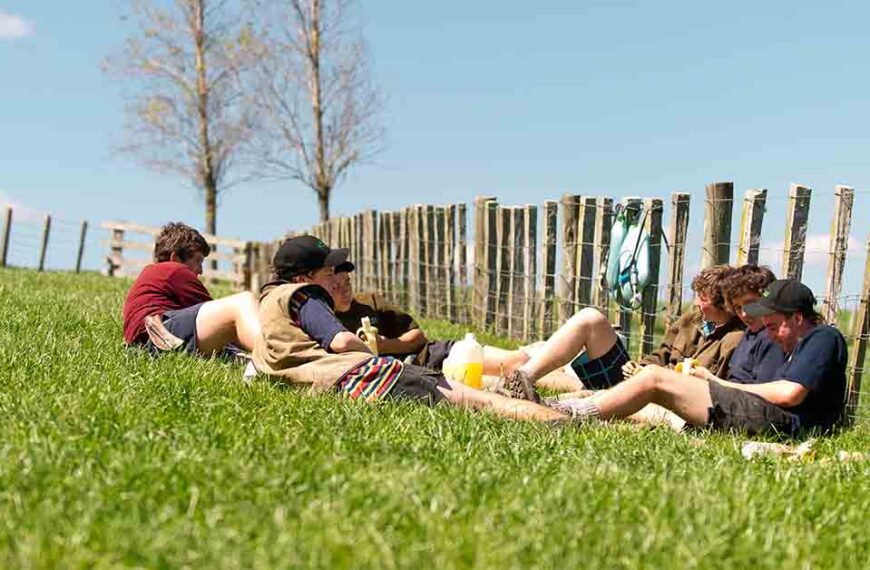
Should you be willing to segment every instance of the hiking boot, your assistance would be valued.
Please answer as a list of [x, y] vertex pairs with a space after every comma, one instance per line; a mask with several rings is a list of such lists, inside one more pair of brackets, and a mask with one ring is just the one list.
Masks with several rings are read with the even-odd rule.
[[503, 379], [502, 386], [502, 390], [508, 394], [512, 398], [529, 400], [536, 403], [540, 403], [540, 398], [535, 389], [532, 381], [528, 374], [519, 369], [516, 369]]
[[183, 340], [175, 336], [166, 329], [160, 315], [153, 315], [145, 317], [144, 322], [145, 328], [151, 342], [159, 351], [175, 351], [181, 349], [185, 344]]

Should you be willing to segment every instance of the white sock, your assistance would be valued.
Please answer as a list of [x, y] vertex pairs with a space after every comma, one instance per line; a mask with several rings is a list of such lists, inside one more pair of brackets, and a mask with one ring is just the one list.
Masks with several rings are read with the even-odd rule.
[[600, 413], [598, 407], [593, 398], [589, 397], [585, 398], [570, 398], [549, 402], [552, 408], [581, 421], [585, 421], [598, 420]]

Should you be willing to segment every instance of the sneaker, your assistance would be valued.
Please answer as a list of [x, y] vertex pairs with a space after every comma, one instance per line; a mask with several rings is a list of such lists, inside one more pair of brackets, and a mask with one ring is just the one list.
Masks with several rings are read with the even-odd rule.
[[144, 322], [145, 328], [151, 342], [158, 350], [165, 351], [173, 351], [178, 350], [184, 346], [184, 341], [170, 333], [164, 326], [161, 315], [152, 315], [145, 317]]
[[529, 400], [536, 403], [540, 403], [540, 398], [535, 389], [532, 381], [528, 374], [517, 368], [505, 378], [502, 383], [502, 388], [511, 398], [524, 399]]

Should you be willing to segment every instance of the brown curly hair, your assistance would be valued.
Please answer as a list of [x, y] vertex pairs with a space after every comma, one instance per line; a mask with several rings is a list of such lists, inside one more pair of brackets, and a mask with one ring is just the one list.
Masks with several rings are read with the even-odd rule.
[[203, 257], [208, 256], [211, 250], [210, 246], [199, 232], [186, 224], [179, 222], [170, 222], [163, 227], [155, 242], [153, 257], [155, 262], [169, 261], [173, 252], [183, 262], [196, 252], [202, 253]]
[[762, 294], [772, 282], [776, 279], [774, 274], [768, 267], [751, 264], [747, 264], [736, 268], [723, 280], [722, 288], [723, 288], [726, 306], [733, 311], [733, 300], [748, 293], [753, 293]]
[[719, 264], [704, 269], [695, 276], [692, 281], [691, 286], [696, 295], [702, 294], [709, 299], [712, 304], [718, 308], [724, 309], [730, 312], [730, 309], [726, 306], [723, 291], [723, 286], [724, 280], [735, 270], [732, 266], [725, 264]]

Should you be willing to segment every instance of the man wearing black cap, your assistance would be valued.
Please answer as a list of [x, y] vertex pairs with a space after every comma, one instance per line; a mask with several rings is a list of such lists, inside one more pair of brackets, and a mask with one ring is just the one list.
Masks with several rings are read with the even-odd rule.
[[314, 236], [301, 236], [285, 240], [273, 259], [275, 279], [262, 288], [260, 300], [261, 338], [255, 345], [252, 358], [254, 365], [259, 372], [320, 391], [337, 391], [350, 398], [376, 401], [385, 398], [405, 398], [433, 405], [443, 400], [451, 404], [490, 410], [497, 414], [518, 419], [532, 419], [548, 421], [567, 419], [562, 413], [531, 402], [515, 400], [473, 389], [463, 384], [448, 381], [439, 373], [389, 357], [375, 357], [356, 335], [345, 328], [334, 316], [332, 295], [338, 283], [335, 275], [350, 269], [347, 249], [332, 249]]
[[697, 377], [684, 375], [657, 367], [649, 369], [615, 387], [588, 398], [554, 402], [554, 407], [581, 419], [628, 417], [652, 402], [672, 411], [692, 425], [726, 429], [741, 429], [751, 433], [772, 432], [793, 436], [800, 430], [830, 430], [842, 417], [845, 395], [846, 343], [841, 333], [833, 327], [823, 324], [814, 309], [815, 299], [809, 288], [794, 279], [773, 281], [763, 299], [742, 307], [748, 315], [762, 318], [769, 338], [782, 348], [787, 358], [769, 381], [746, 384], [716, 379], [705, 370], [700, 370]]

